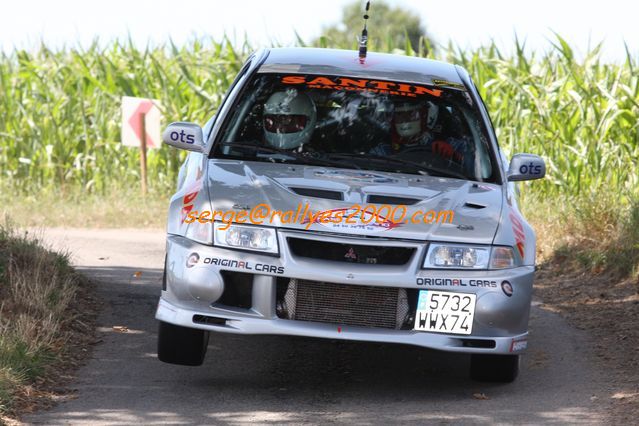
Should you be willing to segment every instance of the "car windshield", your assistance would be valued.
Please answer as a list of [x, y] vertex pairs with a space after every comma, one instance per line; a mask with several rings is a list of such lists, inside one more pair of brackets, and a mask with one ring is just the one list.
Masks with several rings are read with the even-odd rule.
[[448, 86], [427, 86], [410, 83], [332, 76], [259, 73], [245, 87], [224, 126], [212, 153], [212, 157], [269, 162], [277, 162], [450, 177], [478, 181], [494, 181], [494, 169], [485, 130], [479, 111], [466, 91], [452, 83]]

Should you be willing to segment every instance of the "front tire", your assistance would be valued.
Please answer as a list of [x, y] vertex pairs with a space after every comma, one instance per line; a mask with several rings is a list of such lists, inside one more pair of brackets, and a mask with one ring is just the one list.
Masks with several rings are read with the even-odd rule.
[[159, 360], [166, 363], [190, 366], [199, 366], [203, 363], [207, 349], [209, 337], [209, 332], [202, 330], [184, 327], [160, 321], [158, 335], [158, 344], [157, 351]]
[[487, 382], [494, 382], [509, 383], [514, 381], [518, 375], [519, 369], [520, 359], [519, 355], [504, 355], [482, 354], [471, 354], [471, 360], [470, 375], [473, 380]]

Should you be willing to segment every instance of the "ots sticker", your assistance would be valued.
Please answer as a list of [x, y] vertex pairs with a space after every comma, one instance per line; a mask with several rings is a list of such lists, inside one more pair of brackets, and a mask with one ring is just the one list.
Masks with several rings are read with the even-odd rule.
[[180, 142], [190, 144], [194, 144], [195, 142], [195, 136], [191, 134], [187, 134], [183, 129], [181, 132], [173, 131], [169, 134], [170, 139], [175, 142]]
[[304, 85], [310, 89], [324, 89], [368, 92], [411, 97], [415, 97], [425, 95], [439, 97], [443, 94], [441, 89], [428, 88], [420, 85], [379, 80], [349, 78], [329, 76], [316, 76], [290, 75], [282, 77], [281, 83], [292, 85]]
[[522, 174], [527, 175], [525, 174], [534, 175], [540, 175], [542, 172], [542, 166], [539, 164], [534, 164], [531, 160], [530, 164], [526, 165], [527, 164], [522, 164], [519, 168], [519, 173]]

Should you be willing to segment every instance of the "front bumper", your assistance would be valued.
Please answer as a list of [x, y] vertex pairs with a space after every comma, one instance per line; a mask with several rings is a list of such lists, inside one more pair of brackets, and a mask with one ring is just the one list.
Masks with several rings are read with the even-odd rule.
[[[420, 269], [425, 252], [425, 245], [419, 242], [378, 239], [374, 241], [357, 238], [290, 231], [280, 231], [280, 257], [275, 257], [203, 245], [179, 236], [169, 235], [167, 239], [167, 251], [166, 278], [156, 315], [158, 320], [182, 326], [220, 332], [247, 334], [291, 335], [337, 339], [407, 344], [447, 351], [478, 353], [515, 354], [525, 351], [534, 271], [533, 265], [499, 271], [445, 271]], [[472, 334], [468, 335], [445, 334], [417, 331], [410, 329], [388, 329], [285, 319], [278, 317], [276, 306], [278, 280], [290, 278], [353, 285], [392, 287], [414, 291], [426, 289], [477, 294]], [[408, 263], [396, 266], [359, 264], [304, 258], [293, 255], [287, 248], [286, 237], [291, 236], [330, 241], [402, 246], [415, 248], [414, 254]], [[219, 299], [225, 290], [224, 271], [243, 272], [252, 282], [248, 305], [240, 307], [220, 304]], [[199, 256], [199, 262], [190, 268], [186, 268], [186, 260], [194, 252]], [[501, 288], [502, 281], [508, 281], [514, 290], [511, 296], [507, 296]]]

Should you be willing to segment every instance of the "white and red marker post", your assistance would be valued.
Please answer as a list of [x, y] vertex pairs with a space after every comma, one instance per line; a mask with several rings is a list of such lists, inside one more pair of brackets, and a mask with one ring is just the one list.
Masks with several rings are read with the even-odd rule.
[[161, 103], [157, 100], [124, 96], [122, 99], [122, 125], [121, 136], [123, 145], [130, 146], [139, 147], [140, 151], [141, 185], [142, 193], [147, 194], [147, 149], [155, 148], [159, 148], [161, 143], [160, 137], [161, 131]]

